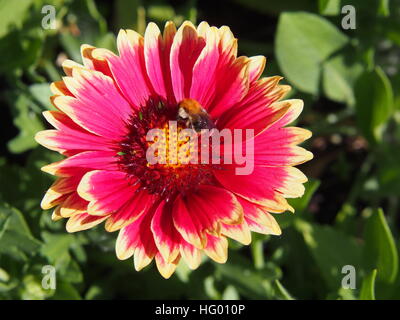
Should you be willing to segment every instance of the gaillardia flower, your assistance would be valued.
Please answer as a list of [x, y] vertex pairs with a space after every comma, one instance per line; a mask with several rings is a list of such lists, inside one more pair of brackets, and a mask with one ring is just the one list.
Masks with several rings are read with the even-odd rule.
[[[280, 235], [281, 231], [272, 214], [294, 210], [285, 199], [303, 195], [306, 176], [293, 166], [311, 159], [313, 154], [296, 145], [312, 136], [308, 130], [286, 126], [297, 118], [304, 106], [301, 100], [280, 100], [291, 87], [279, 84], [281, 76], [261, 77], [267, 60], [262, 56], [251, 57], [237, 56], [237, 41], [228, 27], [211, 27], [204, 21], [196, 28], [191, 22], [184, 22], [177, 31], [173, 23], [167, 22], [162, 34], [154, 22], [148, 25], [144, 37], [131, 30], [120, 30], [117, 40], [118, 55], [107, 50], [85, 45], [81, 47], [82, 65], [69, 60], [62, 64], [67, 77], [51, 84], [52, 95], [51, 100], [57, 111], [44, 111], [44, 116], [55, 129], [42, 131], [36, 135], [36, 140], [45, 147], [65, 155], [67, 159], [42, 167], [43, 171], [55, 175], [57, 179], [44, 196], [41, 205], [43, 209], [54, 208], [53, 219], [67, 218], [66, 231], [73, 232], [88, 229], [105, 221], [105, 229], [110, 232], [119, 230], [116, 246], [117, 257], [122, 260], [133, 256], [136, 270], [140, 270], [154, 259], [162, 277], [169, 278], [182, 258], [192, 270], [199, 266], [203, 253], [220, 264], [227, 261], [228, 237], [247, 245], [251, 242], [251, 231], [265, 234]], [[249, 174], [237, 174], [238, 163], [187, 163], [182, 161], [178, 150], [177, 162], [173, 164], [169, 162], [152, 164], [147, 161], [146, 152], [151, 144], [146, 137], [149, 130], [157, 128], [167, 133], [171, 130], [169, 122], [177, 119], [182, 101], [198, 104], [216, 129], [242, 130], [251, 129], [254, 134], [252, 138], [254, 166]], [[178, 121], [177, 132], [193, 125], [191, 117], [183, 113], [191, 121]]]

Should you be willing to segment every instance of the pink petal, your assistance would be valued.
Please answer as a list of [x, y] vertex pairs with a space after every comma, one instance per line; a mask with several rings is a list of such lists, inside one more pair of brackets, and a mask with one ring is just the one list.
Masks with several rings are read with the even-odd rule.
[[185, 240], [200, 249], [204, 248], [207, 242], [206, 232], [217, 235], [220, 231], [220, 223], [233, 224], [240, 223], [242, 216], [242, 209], [235, 196], [231, 193], [223, 189], [217, 187], [202, 185], [197, 191], [185, 196], [178, 196], [174, 204], [175, 208], [173, 212], [173, 220], [175, 226]]
[[238, 48], [237, 44], [237, 40], [234, 36], [229, 27], [225, 26], [222, 26], [219, 30], [220, 41], [219, 42], [219, 48], [221, 59], [220, 58], [221, 65], [223, 65], [227, 64], [235, 59], [236, 59], [237, 55]]
[[255, 57], [250, 57], [249, 70], [249, 75], [250, 83], [252, 83], [259, 79], [259, 78], [264, 70], [266, 62], [266, 58], [263, 56], [253, 56]]
[[105, 171], [97, 170], [86, 173], [83, 177], [77, 189], [80, 196], [91, 203], [88, 206], [88, 213], [96, 215], [104, 215], [116, 212], [120, 208], [131, 199], [133, 198], [138, 187], [130, 185], [125, 173], [116, 171]]
[[111, 151], [85, 151], [87, 152], [82, 152], [66, 159], [47, 165], [41, 168], [42, 171], [55, 175], [60, 176], [72, 176], [78, 173], [96, 170], [117, 171], [118, 169], [118, 165], [116, 161], [116, 156], [115, 152]]
[[132, 114], [131, 108], [127, 101], [121, 96], [114, 84], [112, 79], [99, 72], [73, 68], [73, 77], [65, 77], [64, 80], [69, 90], [73, 93], [76, 98], [64, 96], [55, 97], [54, 103], [59, 109], [63, 111], [82, 127], [93, 133], [110, 138], [118, 138], [122, 136], [126, 133], [126, 128], [125, 123]]
[[156, 200], [154, 196], [150, 195], [147, 191], [137, 191], [132, 197], [125, 202], [115, 213], [111, 214], [109, 218], [106, 223], [105, 227], [107, 231], [112, 232], [120, 229], [138, 219], [142, 214], [147, 213]]
[[165, 100], [170, 100], [171, 98], [172, 88], [169, 63], [169, 57], [173, 39], [176, 30], [174, 24], [168, 22], [165, 28], [164, 34], [165, 32], [164, 40], [157, 25], [151, 22], [146, 28], [144, 44], [144, 53], [147, 73], [155, 91], [155, 92]]
[[249, 59], [246, 57], [239, 57], [231, 63], [224, 65], [219, 64], [217, 72], [217, 79], [216, 79], [218, 86], [215, 97], [209, 109], [209, 113], [213, 118], [217, 118], [224, 112], [230, 109], [235, 104], [242, 100], [246, 95], [249, 89], [249, 84], [248, 69]]
[[132, 30], [121, 30], [118, 35], [117, 42], [118, 49], [120, 56], [115, 55], [110, 52], [105, 57], [108, 62], [114, 78], [124, 96], [132, 106], [137, 107], [145, 105], [148, 99], [152, 94], [153, 88], [147, 75], [144, 56], [144, 41], [142, 36]]
[[155, 212], [154, 216], [151, 223], [151, 229], [153, 233], [155, 242], [158, 249], [164, 260], [169, 263], [175, 260], [179, 253], [179, 248], [181, 236], [176, 229], [173, 223], [173, 204], [169, 203], [165, 201], [162, 201]]
[[199, 37], [195, 28], [192, 23], [185, 21], [180, 27], [175, 35], [171, 49], [170, 61], [171, 69], [171, 75], [175, 97], [178, 102], [186, 98], [190, 98], [190, 91], [193, 73], [193, 68], [205, 44], [204, 39]]
[[216, 74], [219, 58], [218, 39], [219, 41], [218, 30], [215, 28], [209, 28], [205, 36], [206, 38], [206, 44], [196, 62], [193, 69], [192, 83], [190, 93], [190, 97], [198, 101], [207, 110], [214, 97], [217, 86]]
[[116, 251], [118, 259], [126, 259], [133, 255], [134, 255], [135, 270], [139, 271], [140, 270], [149, 264], [157, 253], [157, 248], [154, 241], [150, 226], [153, 215], [152, 211], [142, 215], [136, 220], [129, 225], [120, 230], [116, 244]]
[[278, 105], [287, 105], [289, 104], [290, 106], [287, 112], [280, 120], [275, 122], [269, 129], [281, 128], [294, 121], [301, 113], [303, 109], [304, 103], [302, 100], [296, 99], [288, 99], [290, 100], [285, 100], [277, 102], [275, 102], [275, 107], [277, 108], [281, 107]]
[[300, 197], [304, 192], [304, 186], [301, 184], [306, 181], [306, 177], [298, 169], [291, 167], [254, 167], [254, 171], [249, 175], [236, 175], [234, 166], [225, 165], [223, 170], [215, 170], [214, 173], [218, 181], [226, 188], [232, 192], [246, 199], [251, 202], [258, 203], [263, 206], [275, 208], [290, 209], [290, 206], [286, 205], [280, 196], [287, 197]]
[[67, 134], [62, 131], [54, 130], [46, 130], [38, 132], [35, 136], [35, 140], [40, 144], [51, 150], [59, 152], [66, 155], [70, 155], [75, 154], [79, 151], [86, 150], [107, 150], [107, 144], [102, 144], [100, 140], [88, 135], [80, 133], [79, 131], [72, 131]]
[[106, 150], [112, 146], [109, 141], [106, 140], [102, 137], [97, 136], [90, 133], [76, 124], [65, 114], [59, 111], [45, 111], [43, 114], [47, 121], [59, 130], [48, 130], [42, 131], [36, 134], [35, 139], [37, 142], [50, 149], [60, 152], [64, 154], [68, 153], [69, 154], [81, 150], [87, 151], [88, 150]]
[[67, 222], [66, 227], [67, 231], [71, 233], [74, 232], [85, 230], [89, 229], [99, 224], [104, 221], [108, 217], [106, 216], [96, 216], [90, 215], [86, 213], [79, 213], [70, 217]]
[[245, 220], [250, 230], [256, 232], [264, 234], [268, 234], [279, 235], [281, 234], [281, 230], [278, 224], [271, 214], [267, 210], [267, 209], [259, 205], [250, 202], [242, 198], [238, 197], [238, 199], [242, 206], [244, 211]]
[[254, 134], [256, 135], [272, 125], [273, 123], [282, 118], [290, 107], [290, 104], [278, 104], [274, 105], [273, 102], [280, 98], [284, 94], [286, 86], [282, 89], [276, 90], [280, 77], [274, 77], [270, 78], [265, 78], [253, 84], [245, 98], [222, 115], [218, 122], [218, 128], [239, 129], [254, 129]]

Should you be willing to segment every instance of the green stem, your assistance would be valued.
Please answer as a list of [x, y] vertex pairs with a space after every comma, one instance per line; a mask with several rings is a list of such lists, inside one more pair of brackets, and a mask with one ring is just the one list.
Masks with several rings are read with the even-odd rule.
[[255, 239], [252, 241], [251, 248], [252, 254], [255, 268], [258, 269], [262, 269], [264, 266], [264, 259], [263, 244], [263, 240], [259, 239]]

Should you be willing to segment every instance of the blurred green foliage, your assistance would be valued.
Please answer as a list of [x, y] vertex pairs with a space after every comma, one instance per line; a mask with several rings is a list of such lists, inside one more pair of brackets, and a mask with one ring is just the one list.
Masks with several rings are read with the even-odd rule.
[[[376, 299], [400, 299], [400, 277], [398, 272], [400, 171], [400, 71], [400, 1], [370, 0], [292, 0], [288, 1], [272, 0], [197, 1], [137, 0], [98, 1], [90, 0], [0, 0], [1, 145], [0, 166], [0, 299], [162, 299]], [[284, 230], [281, 237], [268, 237], [255, 234], [250, 248], [231, 241], [228, 263], [221, 265], [205, 260], [197, 271], [192, 271], [182, 264], [170, 280], [163, 280], [153, 265], [140, 273], [134, 271], [132, 260], [118, 261], [113, 251], [116, 235], [105, 232], [102, 227], [75, 234], [67, 234], [62, 222], [51, 222], [50, 213], [41, 211], [39, 202], [53, 179], [39, 170], [42, 165], [61, 159], [58, 155], [38, 146], [32, 138], [35, 133], [47, 126], [42, 120], [41, 112], [49, 108], [49, 83], [62, 77], [60, 61], [67, 57], [80, 62], [79, 46], [84, 43], [115, 50], [115, 35], [119, 28], [133, 28], [142, 33], [148, 21], [155, 21], [161, 26], [168, 19], [178, 24], [187, 18], [195, 22], [206, 20], [215, 25], [229, 24], [239, 39], [239, 53], [248, 55], [263, 54], [270, 59], [264, 75], [282, 74], [293, 89], [292, 96], [304, 99], [305, 107], [299, 124], [313, 131], [313, 137], [305, 146], [314, 152], [314, 160], [300, 168], [310, 177], [305, 196], [290, 202], [296, 209], [296, 214], [285, 213], [276, 217]], [[56, 7], [57, 27], [54, 31], [41, 28], [42, 8], [46, 3]], [[45, 290], [42, 286], [42, 267], [49, 264], [57, 269], [57, 290]], [[344, 16], [340, 9], [346, 4], [356, 8], [356, 30], [343, 30], [341, 23]], [[350, 264], [356, 269], [356, 290], [342, 288], [342, 267]]]

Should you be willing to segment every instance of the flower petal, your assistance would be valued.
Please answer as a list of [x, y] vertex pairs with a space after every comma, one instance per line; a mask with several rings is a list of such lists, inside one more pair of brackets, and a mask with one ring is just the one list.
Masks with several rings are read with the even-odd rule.
[[201, 250], [197, 249], [197, 248], [186, 241], [182, 238], [181, 237], [180, 250], [181, 256], [182, 256], [185, 262], [186, 262], [190, 269], [194, 270], [198, 268], [201, 262], [202, 255], [201, 254]]
[[228, 243], [227, 239], [223, 236], [215, 236], [208, 234], [207, 235], [207, 244], [205, 248], [204, 247], [204, 252], [213, 260], [218, 263], [224, 263], [227, 261], [228, 255]]
[[104, 221], [108, 217], [106, 216], [96, 216], [90, 215], [87, 213], [79, 213], [73, 215], [69, 218], [67, 222], [66, 227], [67, 232], [71, 233], [75, 232], [89, 229], [99, 224]]
[[83, 65], [69, 59], [67, 59], [63, 61], [62, 66], [63, 69], [65, 74], [68, 76], [72, 76], [73, 68], [84, 68], [84, 66]]
[[74, 191], [64, 200], [60, 206], [60, 215], [64, 218], [70, 217], [75, 214], [80, 213], [86, 212], [87, 208], [88, 202], [80, 197], [77, 193], [78, 192]]
[[105, 227], [107, 231], [112, 232], [118, 230], [127, 225], [131, 223], [137, 219], [143, 214], [147, 212], [156, 200], [154, 196], [149, 194], [147, 191], [138, 191], [121, 207], [114, 213], [112, 214], [106, 222]]
[[290, 107], [285, 115], [279, 120], [274, 123], [269, 129], [281, 128], [292, 122], [296, 119], [298, 118], [302, 111], [304, 106], [304, 102], [302, 100], [298, 99], [289, 99], [281, 101], [273, 103], [275, 104], [275, 108], [280, 108], [279, 104], [280, 105], [290, 105]]
[[144, 45], [144, 54], [147, 73], [155, 91], [164, 100], [170, 100], [172, 89], [169, 62], [169, 56], [172, 44], [173, 37], [176, 31], [173, 23], [167, 23], [165, 27], [165, 33], [164, 40], [157, 25], [151, 22], [148, 25], [145, 32]]
[[178, 102], [186, 98], [190, 98], [190, 91], [192, 80], [193, 68], [205, 44], [204, 38], [198, 36], [196, 29], [191, 22], [185, 21], [178, 30], [175, 36], [172, 44], [170, 57], [171, 75], [175, 97]]
[[217, 80], [218, 86], [215, 97], [208, 111], [213, 118], [217, 118], [224, 112], [230, 109], [235, 104], [242, 100], [249, 90], [249, 83], [248, 68], [250, 60], [246, 57], [242, 56], [234, 60], [233, 62], [226, 65], [218, 65]]
[[249, 175], [237, 175], [233, 166], [226, 166], [221, 170], [215, 170], [214, 174], [218, 181], [225, 187], [232, 192], [246, 199], [251, 202], [257, 203], [267, 208], [271, 208], [273, 212], [281, 212], [287, 210], [292, 210], [283, 197], [300, 197], [304, 192], [304, 186], [301, 184], [306, 181], [306, 177], [298, 169], [290, 167], [254, 167], [253, 172]]
[[53, 211], [51, 218], [54, 221], [58, 221], [62, 219], [63, 219], [63, 218], [60, 213], [60, 206], [57, 206]]
[[63, 111], [81, 126], [91, 132], [105, 137], [116, 138], [123, 136], [126, 132], [126, 128], [125, 123], [132, 114], [132, 109], [128, 102], [122, 97], [111, 78], [99, 72], [81, 68], [73, 68], [73, 77], [64, 77], [63, 79], [66, 85], [76, 98], [65, 96], [55, 96], [54, 103], [59, 109]]
[[250, 202], [244, 199], [238, 197], [238, 199], [241, 204], [243, 208], [245, 217], [245, 221], [247, 222], [248, 228], [252, 231], [264, 234], [281, 235], [281, 230], [278, 224], [274, 218], [267, 210], [267, 209], [259, 205]]
[[82, 175], [76, 175], [78, 176], [60, 178], [55, 181], [46, 193], [41, 202], [41, 207], [46, 210], [51, 208], [65, 200], [70, 193], [76, 190], [78, 184], [82, 177]]
[[126, 203], [133, 198], [137, 189], [137, 186], [131, 186], [126, 178], [126, 174], [122, 172], [106, 171], [96, 170], [86, 173], [83, 177], [77, 189], [79, 195], [84, 199], [90, 202], [88, 206], [88, 213], [95, 215], [107, 215], [115, 212], [119, 209]]
[[133, 30], [120, 30], [117, 39], [117, 45], [120, 56], [115, 55], [109, 51], [95, 49], [94, 56], [98, 57], [102, 56], [108, 63], [112, 73], [113, 77], [122, 93], [132, 106], [137, 107], [145, 105], [153, 90], [151, 83], [147, 75], [144, 56], [144, 41], [143, 37]]
[[257, 80], [261, 75], [264, 70], [266, 63], [266, 58], [263, 56], [253, 56], [255, 57], [250, 57], [249, 69], [249, 73], [250, 83], [251, 83]]
[[197, 191], [185, 196], [178, 196], [174, 204], [175, 208], [173, 212], [173, 220], [175, 226], [185, 240], [193, 245], [197, 248], [201, 249], [205, 247], [207, 243], [207, 237], [206, 232], [216, 235], [220, 235], [221, 229], [221, 222], [228, 224], [236, 224], [241, 222], [243, 217], [242, 208], [234, 195], [224, 189], [212, 186], [200, 186]]
[[291, 103], [281, 104], [274, 104], [274, 102], [281, 98], [286, 93], [289, 88], [288, 86], [279, 86], [278, 81], [282, 78], [278, 77], [273, 77], [269, 78], [264, 78], [251, 86], [248, 93], [244, 99], [222, 115], [218, 122], [218, 128], [239, 129], [254, 129], [254, 134], [257, 135], [271, 126], [275, 122], [283, 117], [291, 107]]
[[249, 245], [251, 242], [251, 234], [247, 224], [245, 220], [242, 223], [234, 225], [221, 224], [221, 233], [226, 236], [235, 240], [245, 245]]
[[83, 62], [85, 68], [98, 71], [112, 78], [112, 74], [107, 62], [105, 59], [100, 59], [94, 56], [93, 57], [93, 52], [97, 48], [90, 45], [85, 44], [81, 46], [81, 54]]
[[57, 151], [64, 154], [71, 153], [75, 153], [80, 150], [88, 151], [89, 150], [108, 150], [111, 146], [110, 142], [101, 137], [92, 134], [77, 125], [65, 114], [59, 111], [45, 111], [43, 114], [47, 121], [59, 130], [46, 130], [38, 132], [35, 136], [35, 140], [40, 144], [51, 150]]
[[45, 166], [41, 168], [42, 171], [58, 176], [72, 176], [76, 174], [85, 171], [99, 170], [114, 171], [118, 171], [118, 165], [115, 156], [116, 156], [115, 152], [107, 151], [87, 151], [75, 155], [68, 158]]
[[142, 215], [136, 220], [129, 225], [121, 229], [118, 236], [116, 244], [116, 253], [118, 258], [122, 260], [126, 259], [133, 255], [134, 255], [134, 259], [135, 269], [138, 271], [148, 265], [153, 259], [157, 252], [157, 248], [154, 242], [153, 235], [150, 228], [151, 220], [153, 215], [152, 211]]
[[179, 248], [181, 236], [176, 229], [173, 223], [172, 212], [173, 208], [173, 204], [169, 202], [162, 201], [155, 212], [151, 224], [151, 229], [153, 233], [155, 242], [158, 249], [164, 260], [168, 263], [174, 261], [179, 254]]
[[59, 80], [61, 81], [56, 81], [51, 83], [50, 88], [51, 92], [55, 95], [62, 95], [73, 96], [73, 95], [66, 86], [64, 82], [65, 81]]
[[192, 83], [190, 93], [190, 97], [196, 100], [207, 110], [214, 97], [217, 86], [216, 74], [219, 58], [218, 39], [219, 41], [218, 29], [214, 27], [208, 29], [205, 36], [206, 40], [206, 44], [196, 62], [193, 69]]
[[157, 253], [155, 257], [157, 268], [161, 275], [166, 279], [170, 278], [170, 277], [174, 272], [180, 260], [180, 256], [178, 255], [174, 261], [170, 262], [166, 261], [160, 253]]

